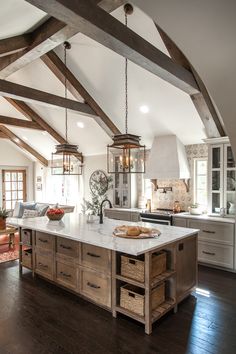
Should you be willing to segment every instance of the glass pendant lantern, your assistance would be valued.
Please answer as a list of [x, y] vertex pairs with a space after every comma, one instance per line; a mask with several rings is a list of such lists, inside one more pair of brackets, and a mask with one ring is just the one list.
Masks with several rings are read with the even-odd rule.
[[[52, 153], [51, 166], [51, 175], [81, 175], [82, 171], [83, 155], [78, 150], [78, 145], [68, 144], [68, 115], [67, 108], [65, 108], [65, 121], [66, 141], [65, 143], [56, 145], [56, 152]], [[64, 62], [66, 67], [66, 50], [71, 48], [70, 42], [64, 42]], [[65, 88], [65, 98], [67, 98], [67, 80], [65, 74], [65, 80], [64, 84]]]
[[[123, 174], [128, 173], [145, 173], [145, 145], [140, 144], [141, 137], [136, 135], [130, 134], [128, 132], [128, 61], [125, 57], [125, 134], [118, 134], [113, 136], [113, 143], [107, 146], [107, 173], [121, 173]], [[124, 4], [125, 18], [125, 24], [127, 27], [127, 15], [133, 13], [133, 8], [131, 4]]]

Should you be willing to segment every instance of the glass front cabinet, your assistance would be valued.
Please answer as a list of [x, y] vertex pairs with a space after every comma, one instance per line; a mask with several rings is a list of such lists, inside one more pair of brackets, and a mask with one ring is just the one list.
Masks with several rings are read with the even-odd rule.
[[[215, 139], [207, 140], [208, 144], [210, 141], [209, 148], [209, 161], [208, 166], [209, 170], [208, 191], [209, 200], [208, 211], [211, 214], [220, 214], [224, 211], [227, 216], [231, 216], [235, 215], [236, 181], [236, 172], [235, 163], [231, 147], [227, 139], [224, 137], [221, 143], [219, 138]], [[215, 143], [217, 139], [219, 143]]]

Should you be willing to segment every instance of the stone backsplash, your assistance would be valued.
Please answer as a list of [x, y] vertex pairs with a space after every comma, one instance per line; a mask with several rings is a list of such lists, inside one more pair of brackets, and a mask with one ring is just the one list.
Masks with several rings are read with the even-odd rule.
[[189, 205], [193, 203], [193, 187], [194, 165], [194, 158], [208, 158], [208, 148], [207, 144], [195, 144], [193, 145], [186, 145], [186, 151], [191, 173], [190, 186], [189, 192], [187, 192], [183, 181], [179, 180], [158, 180], [158, 186], [171, 186], [174, 190], [171, 192], [163, 193], [159, 190], [155, 192], [154, 190], [152, 193], [152, 208], [156, 209], [157, 208], [165, 208], [172, 209], [173, 207], [174, 201], [179, 200], [182, 210], [188, 210]]

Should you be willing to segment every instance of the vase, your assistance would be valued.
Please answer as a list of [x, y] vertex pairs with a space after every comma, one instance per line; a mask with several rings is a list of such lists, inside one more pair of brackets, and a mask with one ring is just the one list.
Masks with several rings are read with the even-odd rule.
[[0, 230], [5, 230], [6, 228], [6, 219], [5, 218], [1, 218], [0, 216]]
[[235, 213], [235, 204], [231, 202], [229, 202], [230, 206], [229, 209], [229, 213], [230, 215], [234, 215]]

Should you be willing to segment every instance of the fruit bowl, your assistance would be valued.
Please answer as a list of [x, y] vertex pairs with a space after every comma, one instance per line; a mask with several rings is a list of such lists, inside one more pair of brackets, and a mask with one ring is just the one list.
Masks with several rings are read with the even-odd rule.
[[49, 209], [46, 214], [49, 220], [56, 221], [58, 221], [62, 219], [64, 215], [64, 210], [60, 209]]

